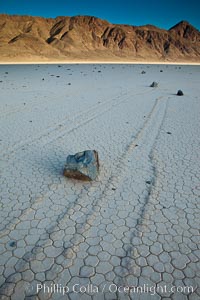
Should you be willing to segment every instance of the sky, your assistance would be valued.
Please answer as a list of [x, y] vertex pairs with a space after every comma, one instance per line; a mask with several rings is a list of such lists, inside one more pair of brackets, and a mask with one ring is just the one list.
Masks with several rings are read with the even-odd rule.
[[168, 29], [180, 21], [184, 19], [200, 30], [200, 0], [138, 0], [140, 1], [131, 0], [64, 0], [0, 0], [0, 13], [20, 15], [28, 15], [46, 17], [66, 16], [85, 15], [95, 16], [115, 24], [143, 25], [150, 24], [163, 28]]

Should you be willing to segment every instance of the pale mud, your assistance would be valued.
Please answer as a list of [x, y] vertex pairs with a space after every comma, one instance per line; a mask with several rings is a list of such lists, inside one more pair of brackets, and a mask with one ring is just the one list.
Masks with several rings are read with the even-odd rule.
[[[200, 109], [199, 84], [200, 66], [105, 64], [39, 65], [0, 65], [1, 108], [0, 113], [0, 167], [1, 183], [0, 206], [1, 234], [0, 245], [1, 299], [153, 299], [198, 299], [200, 295], [199, 283], [200, 277], [200, 247], [199, 230], [200, 226], [199, 181], [200, 159], [199, 155]], [[98, 150], [100, 162], [100, 173], [96, 181], [87, 183], [68, 179], [63, 176], [63, 169], [67, 155], [89, 149]], [[131, 290], [130, 286], [143, 287], [152, 287], [148, 292]], [[55, 284], [67, 287], [63, 296], [61, 290], [49, 289]], [[149, 87], [153, 81], [159, 82], [157, 88]], [[184, 96], [175, 95], [179, 89], [183, 90]]]

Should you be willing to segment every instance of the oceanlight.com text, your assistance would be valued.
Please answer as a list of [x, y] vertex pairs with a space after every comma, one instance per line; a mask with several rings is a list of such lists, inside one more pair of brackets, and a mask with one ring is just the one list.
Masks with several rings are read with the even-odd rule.
[[42, 284], [37, 284], [36, 289], [37, 293], [42, 291], [45, 295], [46, 293], [55, 294], [60, 294], [64, 295], [70, 293], [83, 294], [85, 293], [93, 295], [98, 293], [125, 294], [148, 294], [152, 295], [159, 294], [173, 294], [177, 293], [181, 294], [188, 295], [194, 292], [194, 286], [179, 286], [155, 285], [151, 286], [146, 284], [139, 286], [119, 286], [115, 284], [104, 284], [101, 288], [97, 286], [92, 284], [84, 285], [78, 284], [78, 283], [71, 286], [64, 286], [60, 284], [53, 284], [47, 285], [44, 283]]

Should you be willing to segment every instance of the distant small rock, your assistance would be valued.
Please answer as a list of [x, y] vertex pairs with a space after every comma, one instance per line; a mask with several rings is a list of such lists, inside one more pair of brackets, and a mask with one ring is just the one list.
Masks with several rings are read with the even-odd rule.
[[63, 173], [64, 176], [75, 179], [86, 181], [90, 181], [94, 180], [97, 176], [99, 171], [99, 165], [98, 152], [94, 150], [88, 150], [81, 152], [77, 153], [74, 155], [69, 155], [67, 158]]
[[151, 184], [151, 181], [146, 181], [146, 184]]
[[144, 70], [140, 73], [142, 74], [145, 74], [146, 72]]
[[163, 70], [160, 70], [160, 72], [163, 72]]
[[178, 90], [177, 93], [178, 96], [183, 96], [184, 95], [182, 90]]
[[16, 247], [16, 241], [10, 241], [9, 244], [10, 247]]
[[154, 81], [153, 83], [152, 81], [152, 85], [151, 83], [150, 87], [158, 87], [158, 83]]

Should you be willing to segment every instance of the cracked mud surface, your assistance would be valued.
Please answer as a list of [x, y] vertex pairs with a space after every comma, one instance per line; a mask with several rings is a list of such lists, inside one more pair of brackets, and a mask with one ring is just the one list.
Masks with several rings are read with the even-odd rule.
[[[200, 150], [199, 132], [200, 128], [200, 104], [198, 80], [200, 68], [196, 66], [162, 66], [162, 75], [158, 65], [147, 66], [133, 65], [60, 65], [26, 65], [22, 66], [0, 66], [1, 105], [0, 118], [1, 133], [0, 140], [0, 167], [1, 185], [0, 190], [0, 299], [95, 299], [200, 299], [200, 184]], [[100, 175], [96, 181], [87, 183], [66, 179], [62, 174], [66, 156], [86, 149], [97, 149], [100, 160]], [[115, 286], [119, 287], [142, 286], [168, 286], [166, 291], [158, 290], [153, 296], [148, 293], [123, 293], [108, 289]], [[67, 294], [37, 290], [38, 284], [49, 287], [54, 284], [70, 287]], [[72, 290], [75, 285], [87, 287], [88, 283], [99, 288], [98, 294], [88, 290], [83, 293], [77, 293]], [[183, 287], [193, 286], [194, 292], [182, 293]], [[154, 80], [160, 83], [157, 88], [148, 87]], [[177, 98], [176, 93], [180, 87], [185, 95]], [[171, 292], [173, 286], [179, 287], [179, 291]], [[143, 69], [146, 73], [141, 75]]]

